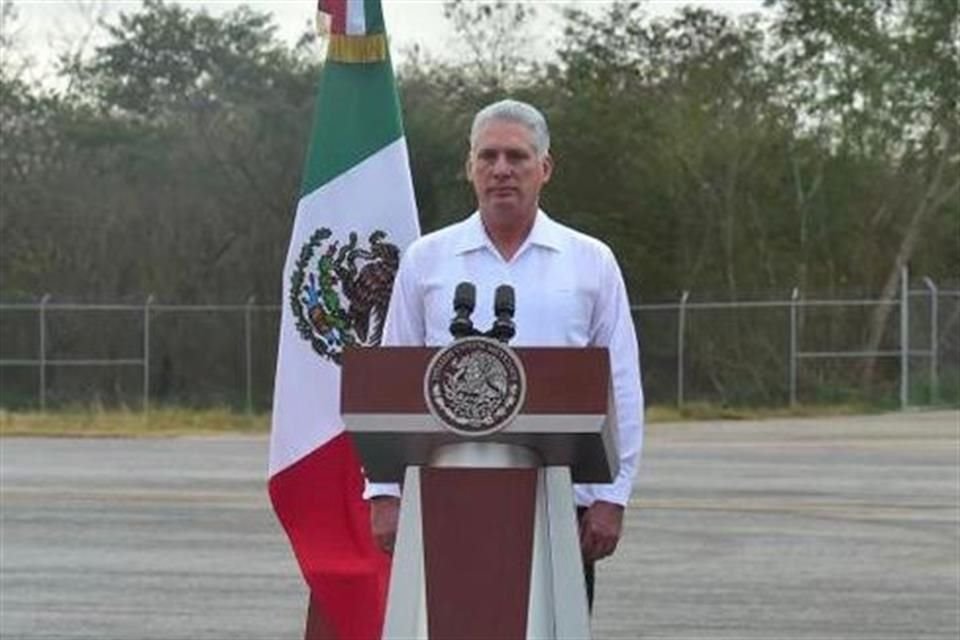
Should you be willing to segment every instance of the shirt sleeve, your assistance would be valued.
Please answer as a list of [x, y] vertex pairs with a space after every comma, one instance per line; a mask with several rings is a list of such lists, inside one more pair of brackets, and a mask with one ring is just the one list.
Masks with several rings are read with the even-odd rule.
[[[381, 346], [422, 346], [425, 342], [425, 333], [423, 300], [417, 280], [412, 245], [402, 258], [394, 284], [385, 320]], [[364, 499], [382, 496], [401, 496], [400, 485], [395, 483], [377, 483], [365, 482]]]
[[424, 346], [426, 333], [423, 295], [416, 272], [415, 246], [411, 246], [402, 259], [395, 280], [384, 324], [384, 330], [381, 342], [381, 346]]
[[642, 449], [644, 430], [644, 401], [641, 378], [638, 341], [623, 278], [613, 254], [607, 248], [607, 258], [603, 269], [599, 300], [595, 311], [591, 341], [592, 345], [607, 347], [609, 352], [615, 407], [618, 423], [618, 439], [620, 466], [618, 474], [612, 483], [589, 485], [595, 498], [625, 506], [629, 500]]

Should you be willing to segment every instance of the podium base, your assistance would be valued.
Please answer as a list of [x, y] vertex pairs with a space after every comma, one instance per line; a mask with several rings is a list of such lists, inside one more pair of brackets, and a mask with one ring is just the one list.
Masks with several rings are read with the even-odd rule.
[[[429, 467], [407, 468], [383, 634], [388, 639], [458, 640], [500, 638], [589, 639], [589, 618], [570, 474], [568, 467], [538, 467], [536, 458], [508, 451], [499, 468], [470, 466], [475, 457], [448, 450]], [[499, 454], [494, 453], [482, 458], [488, 463]]]

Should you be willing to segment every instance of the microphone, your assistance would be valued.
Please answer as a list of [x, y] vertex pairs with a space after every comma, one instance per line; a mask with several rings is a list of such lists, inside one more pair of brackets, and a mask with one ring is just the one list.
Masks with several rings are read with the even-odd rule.
[[513, 317], [515, 312], [515, 300], [514, 289], [509, 285], [499, 285], [495, 291], [494, 302], [494, 313], [496, 317], [489, 335], [502, 342], [507, 343], [515, 334], [515, 326], [513, 321]]
[[453, 301], [453, 307], [455, 315], [451, 322], [449, 329], [454, 338], [458, 339], [476, 334], [470, 316], [475, 308], [476, 292], [475, 286], [471, 283], [466, 281], [458, 284], [455, 290]]

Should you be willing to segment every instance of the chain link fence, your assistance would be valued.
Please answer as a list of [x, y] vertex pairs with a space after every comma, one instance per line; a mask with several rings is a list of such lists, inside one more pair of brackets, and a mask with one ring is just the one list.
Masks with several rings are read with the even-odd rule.
[[[793, 406], [799, 404], [862, 403], [884, 407], [935, 406], [960, 403], [960, 289], [939, 289], [933, 281], [924, 279], [922, 288], [903, 288], [896, 300], [844, 298], [806, 298], [796, 289], [781, 300], [726, 302], [697, 302], [685, 292], [676, 302], [637, 306], [635, 314], [642, 334], [644, 381], [649, 403], [681, 405], [697, 402], [734, 406]], [[886, 305], [889, 314], [878, 343], [870, 350], [870, 328], [874, 311]], [[874, 362], [870, 376], [864, 371], [869, 360]]]
[[[941, 288], [928, 278], [910, 288], [905, 277], [897, 300], [810, 298], [797, 289], [781, 300], [700, 302], [687, 292], [672, 302], [635, 305], [633, 310], [640, 337], [647, 404], [711, 403], [732, 406], [783, 406], [801, 404], [860, 402], [898, 407], [960, 403], [960, 289]], [[94, 405], [147, 410], [156, 406], [202, 407], [225, 406], [252, 412], [270, 409], [281, 307], [251, 299], [236, 305], [181, 305], [160, 303], [150, 296], [138, 304], [85, 304], [60, 302], [48, 296], [29, 302], [0, 302], [0, 406], [9, 409], [41, 409]], [[878, 346], [867, 349], [871, 317], [878, 305], [888, 305], [890, 313]], [[866, 361], [875, 358], [872, 376], [864, 374]]]

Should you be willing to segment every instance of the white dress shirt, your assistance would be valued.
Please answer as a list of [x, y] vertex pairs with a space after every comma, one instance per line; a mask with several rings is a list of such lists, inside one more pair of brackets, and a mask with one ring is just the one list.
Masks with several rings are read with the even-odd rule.
[[[494, 290], [506, 283], [515, 289], [515, 334], [510, 346], [597, 346], [609, 349], [619, 433], [620, 470], [612, 484], [583, 484], [574, 486], [577, 505], [588, 506], [598, 499], [626, 506], [640, 457], [643, 437], [643, 396], [640, 377], [638, 345], [623, 278], [612, 251], [603, 242], [560, 224], [539, 210], [530, 234], [510, 261], [504, 260], [487, 235], [478, 211], [463, 221], [421, 237], [407, 248], [399, 267], [384, 328], [382, 346], [446, 346], [452, 340], [448, 327], [453, 316], [452, 299], [458, 283], [468, 281], [476, 285], [476, 306], [471, 318], [476, 328], [486, 331], [493, 323]], [[400, 495], [398, 485], [369, 483], [364, 496]]]

